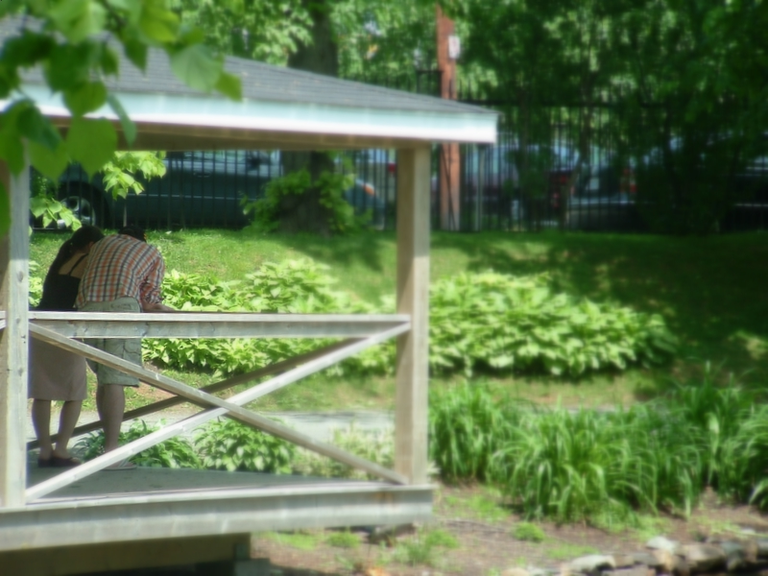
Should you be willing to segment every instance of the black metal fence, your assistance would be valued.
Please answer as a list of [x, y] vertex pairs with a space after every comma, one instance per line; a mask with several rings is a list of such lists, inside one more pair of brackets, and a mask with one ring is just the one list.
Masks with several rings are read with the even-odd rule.
[[[497, 230], [534, 231], [545, 229], [628, 232], [641, 232], [651, 229], [658, 200], [636, 181], [636, 166], [622, 158], [614, 130], [607, 129], [615, 112], [608, 103], [592, 106], [541, 104], [536, 108], [535, 117], [509, 102], [488, 102], [464, 89], [459, 89], [459, 100], [497, 108], [503, 112], [497, 145], [489, 146], [460, 145], [458, 157], [450, 158], [459, 168], [448, 173], [459, 182], [449, 182], [449, 187], [458, 190], [457, 195], [443, 195], [438, 176], [442, 147], [434, 146], [431, 189], [432, 227], [463, 231]], [[114, 201], [99, 178], [89, 180], [79, 167], [71, 167], [62, 180], [60, 195], [84, 221], [112, 228], [131, 221], [148, 229], [173, 229], [183, 227], [242, 227], [248, 223], [241, 202], [263, 198], [265, 184], [282, 173], [279, 151], [218, 151], [214, 152], [176, 152], [166, 155], [167, 175], [145, 184], [145, 192]], [[396, 153], [391, 150], [374, 149], [347, 152], [338, 157], [338, 168], [355, 174], [355, 182], [345, 195], [358, 214], [368, 214], [371, 224], [378, 229], [394, 229], [396, 208]], [[768, 155], [750, 166], [752, 193], [731, 204], [730, 209], [717, 217], [716, 228], [721, 231], [768, 230]], [[362, 79], [386, 86], [433, 95], [439, 92], [440, 73], [433, 69], [391, 80]]]

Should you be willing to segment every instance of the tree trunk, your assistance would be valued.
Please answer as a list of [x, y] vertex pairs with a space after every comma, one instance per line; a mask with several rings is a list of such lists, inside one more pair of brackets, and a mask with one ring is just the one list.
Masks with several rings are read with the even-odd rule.
[[[302, 0], [312, 15], [312, 40], [310, 44], [298, 44], [296, 52], [288, 57], [288, 67], [334, 77], [338, 77], [338, 49], [331, 29], [330, 6], [328, 0]], [[311, 187], [303, 195], [284, 197], [281, 203], [279, 231], [293, 233], [301, 231], [315, 233], [325, 236], [330, 235], [329, 219], [331, 215], [330, 211], [320, 204], [320, 191]], [[283, 172], [287, 173], [307, 168], [314, 182], [323, 171], [334, 171], [334, 161], [324, 152], [290, 152], [282, 154]]]

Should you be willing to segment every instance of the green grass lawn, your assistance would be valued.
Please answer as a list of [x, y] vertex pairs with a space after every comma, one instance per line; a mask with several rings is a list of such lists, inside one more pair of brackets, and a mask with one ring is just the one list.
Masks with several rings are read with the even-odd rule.
[[[557, 289], [600, 302], [610, 302], [629, 306], [640, 311], [661, 313], [681, 342], [679, 358], [670, 366], [648, 370], [637, 368], [624, 373], [595, 375], [577, 381], [546, 376], [513, 376], [500, 381], [518, 395], [539, 401], [589, 405], [624, 404], [654, 395], [668, 387], [672, 379], [696, 378], [709, 361], [724, 379], [731, 372], [745, 385], [763, 388], [768, 378], [768, 235], [758, 233], [679, 238], [648, 235], [623, 235], [550, 232], [538, 233], [482, 233], [476, 234], [432, 233], [431, 274], [433, 280], [466, 271], [493, 270], [516, 275], [548, 273]], [[256, 269], [262, 262], [307, 257], [329, 266], [329, 274], [338, 279], [338, 287], [362, 299], [376, 304], [381, 296], [395, 294], [396, 236], [391, 232], [375, 232], [325, 239], [312, 236], [261, 235], [250, 231], [192, 230], [149, 234], [149, 241], [161, 248], [169, 268], [233, 281]], [[383, 378], [375, 382], [342, 382], [319, 375], [267, 403], [274, 409], [301, 409], [314, 407], [391, 406], [392, 379]], [[35, 232], [31, 240], [31, 259], [40, 265], [40, 276], [67, 235]], [[433, 380], [434, 385], [449, 384], [459, 378]]]

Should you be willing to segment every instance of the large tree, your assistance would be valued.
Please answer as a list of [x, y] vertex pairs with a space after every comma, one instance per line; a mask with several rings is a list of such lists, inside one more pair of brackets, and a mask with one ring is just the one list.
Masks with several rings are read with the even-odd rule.
[[756, 149], [768, 127], [768, 38], [765, 34], [768, 16], [764, 0], [502, 0], [492, 4], [479, 0], [454, 0], [445, 3], [453, 15], [467, 25], [465, 63], [483, 70], [485, 94], [510, 102], [510, 117], [517, 119], [515, 130], [521, 140], [548, 140], [550, 123], [543, 112], [546, 105], [583, 107], [588, 113], [582, 115], [575, 134], [569, 135], [585, 153], [593, 135], [590, 111], [596, 103], [609, 103], [614, 111], [608, 133], [626, 157], [620, 162], [634, 165], [640, 198], [650, 222], [660, 231], [708, 233], [735, 200], [733, 181], [747, 160], [760, 152]]

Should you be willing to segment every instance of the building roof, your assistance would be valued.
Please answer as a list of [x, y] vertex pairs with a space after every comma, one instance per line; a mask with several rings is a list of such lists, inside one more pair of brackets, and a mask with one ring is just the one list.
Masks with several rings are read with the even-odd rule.
[[[495, 142], [498, 113], [452, 101], [354, 82], [233, 57], [226, 58], [225, 69], [241, 79], [243, 100], [236, 102], [214, 93], [202, 93], [189, 87], [174, 75], [166, 53], [157, 49], [149, 49], [146, 71], [139, 70], [118, 50], [120, 61], [120, 77], [108, 79], [107, 84], [139, 127], [138, 147], [158, 149], [225, 148], [263, 148], [304, 149], [376, 147], [406, 147], [446, 141], [488, 143]], [[65, 127], [69, 115], [58, 94], [51, 94], [39, 69], [28, 71], [24, 76], [24, 92], [36, 100], [43, 111]], [[0, 21], [0, 40], [19, 33], [21, 19], [7, 18]], [[111, 109], [106, 107], [93, 115], [117, 119]]]

